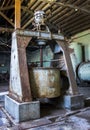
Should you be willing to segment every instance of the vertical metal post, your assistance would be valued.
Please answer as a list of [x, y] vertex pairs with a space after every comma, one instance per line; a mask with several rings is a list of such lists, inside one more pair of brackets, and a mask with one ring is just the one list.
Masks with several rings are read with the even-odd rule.
[[44, 47], [40, 46], [40, 67], [43, 67], [43, 48]]

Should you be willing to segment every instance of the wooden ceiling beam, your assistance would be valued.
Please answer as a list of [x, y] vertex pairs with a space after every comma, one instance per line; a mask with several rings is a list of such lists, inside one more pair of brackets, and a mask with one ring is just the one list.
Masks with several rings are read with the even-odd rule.
[[77, 16], [73, 18], [71, 17], [69, 21], [65, 23], [64, 24], [64, 19], [63, 21], [63, 25], [60, 20], [60, 23], [56, 23], [59, 24], [60, 24], [61, 27], [64, 27], [70, 25], [74, 22], [79, 21], [77, 20], [82, 19], [86, 16], [82, 15], [77, 15]]
[[[68, 7], [72, 9], [77, 9], [88, 14], [90, 14], [90, 11], [82, 7], [79, 7], [75, 5], [66, 3], [60, 2], [52, 2], [55, 4], [59, 6]], [[41, 1], [46, 2], [47, 3], [51, 3], [47, 0], [45, 1], [43, 0], [38, 0]]]
[[30, 13], [28, 14], [33, 15], [33, 11], [29, 9], [29, 8], [25, 6], [21, 6], [21, 9], [25, 12]]
[[82, 30], [83, 28], [90, 27], [90, 23], [89, 25], [90, 22], [89, 21], [85, 23], [82, 23], [74, 27], [69, 29], [70, 30], [66, 30], [65, 29], [66, 33], [70, 33], [77, 32], [77, 30]]
[[9, 5], [11, 6], [2, 7], [1, 6], [0, 11], [4, 11], [7, 10], [15, 8], [14, 7], [14, 5]]
[[8, 32], [12, 33], [14, 30], [14, 28], [8, 28], [0, 27], [0, 32]]
[[[72, 20], [76, 19], [78, 16], [82, 15], [86, 17], [86, 15], [84, 14], [80, 14], [80, 12], [78, 10], [77, 12], [73, 11], [73, 13], [65, 19], [63, 21], [59, 21], [55, 24], [61, 23], [60, 24], [63, 28], [64, 24], [66, 24]], [[89, 15], [88, 16], [89, 18]], [[59, 20], [60, 20], [60, 19], [59, 18]]]
[[[68, 17], [74, 12], [75, 12], [75, 11], [71, 9], [70, 11], [70, 8], [66, 8], [62, 10], [61, 9], [57, 11], [60, 11], [58, 12], [55, 10], [56, 12], [55, 16], [53, 13], [53, 18], [50, 18], [51, 22], [53, 22], [55, 24], [61, 20], [61, 22], [63, 18], [64, 20], [65, 16]], [[80, 1], [75, 1], [74, 4], [78, 4]], [[57, 16], [58, 13], [58, 17]], [[62, 7], [62, 6], [61, 5], [61, 7]], [[54, 11], [53, 10], [53, 12], [54, 12]], [[60, 13], [59, 14], [59, 12], [60, 12]], [[62, 13], [63, 13], [63, 14], [62, 15]]]
[[73, 22], [72, 23], [72, 24], [67, 25], [69, 26], [64, 27], [66, 31], [66, 28], [68, 30], [74, 27], [79, 25], [81, 23], [85, 23], [86, 21], [86, 23], [90, 22], [90, 19], [88, 22], [88, 17], [84, 17], [86, 18], [79, 18], [77, 21]]
[[58, 13], [51, 18], [50, 19], [51, 22], [55, 22], [54, 21], [62, 16], [63, 16], [63, 13], [64, 15], [67, 10], [68, 12], [68, 8], [62, 8], [58, 11], [61, 13]]
[[88, 29], [89, 29], [89, 26], [82, 26], [84, 27], [80, 28], [75, 31], [75, 30], [71, 32], [71, 36], [73, 36], [79, 33]]
[[[67, 24], [69, 21], [69, 18], [71, 22], [71, 18], [75, 17], [75, 20], [78, 14], [80, 17], [80, 11], [78, 10], [79, 11], [72, 10], [70, 11], [69, 9], [69, 11], [65, 13], [62, 17], [58, 16], [60, 17], [53, 22], [54, 24], [58, 24], [59, 22], [63, 24], [60, 25], [64, 25], [64, 22], [66, 22], [65, 24]], [[73, 4], [79, 4], [80, 1], [77, 2], [77, 1]], [[82, 3], [80, 6], [82, 6], [84, 4]], [[85, 15], [87, 14], [82, 14]], [[85, 1], [84, 3], [86, 3]], [[88, 16], [89, 16], [89, 15], [88, 14]], [[67, 22], [67, 21], [68, 21], [68, 22]]]
[[69, 7], [70, 8], [79, 10], [88, 14], [90, 14], [90, 11], [82, 7], [79, 7], [75, 5], [71, 4], [64, 3], [58, 2], [54, 2], [55, 4], [60, 5], [65, 7]]
[[36, 1], [37, 0], [29, 0], [28, 5], [26, 5], [30, 8]]
[[14, 23], [3, 13], [0, 11], [0, 15], [9, 23], [14, 27]]

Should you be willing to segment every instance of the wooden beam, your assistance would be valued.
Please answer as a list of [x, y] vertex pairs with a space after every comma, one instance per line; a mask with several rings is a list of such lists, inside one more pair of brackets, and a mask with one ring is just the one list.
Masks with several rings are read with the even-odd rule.
[[86, 20], [82, 20], [76, 23], [77, 24], [72, 24], [74, 25], [69, 28], [65, 30], [68, 30], [69, 33], [70, 31], [75, 30], [81, 28], [86, 25], [90, 26], [90, 20], [89, 22], [87, 18]]
[[[71, 18], [73, 21], [74, 16], [76, 20], [77, 15], [81, 16], [79, 15], [84, 15], [86, 18], [86, 14], [81, 14], [81, 12], [79, 10], [77, 11], [70, 9], [72, 10], [68, 9], [67, 13], [66, 11], [65, 13], [62, 17], [62, 13], [60, 11], [61, 16], [57, 17], [59, 18], [53, 21], [55, 22], [52, 23], [57, 24], [61, 23], [60, 24], [60, 27], [62, 25], [63, 27], [64, 23], [66, 24], [71, 21]], [[80, 1], [76, 1], [72, 4], [80, 4]], [[82, 3], [80, 6], [82, 6], [84, 4]], [[89, 16], [88, 13], [87, 16]], [[84, 3], [86, 3], [85, 1]], [[70, 19], [70, 20], [69, 21], [69, 19]], [[68, 21], [68, 22], [67, 23], [67, 21]], [[73, 17], [73, 18], [72, 18], [72, 17]]]
[[57, 24], [61, 22], [63, 19], [63, 21], [67, 20], [68, 16], [69, 17], [69, 19], [73, 12], [76, 14], [76, 12], [72, 10], [70, 10], [72, 11], [68, 10], [62, 15], [63, 14], [59, 15], [59, 16], [55, 21], [54, 19], [53, 23]]
[[28, 5], [28, 7], [31, 7], [35, 2], [36, 4], [36, 0], [29, 0]]
[[89, 22], [87, 25], [83, 24], [81, 24], [75, 28], [74, 28], [71, 30], [67, 31], [67, 33], [71, 33], [71, 35], [73, 35], [83, 31], [89, 29], [90, 27]]
[[34, 17], [30, 19], [22, 28], [23, 29], [25, 29], [34, 19]]
[[[73, 9], [77, 9], [88, 14], [90, 14], [90, 11], [84, 8], [82, 8], [72, 4], [69, 4], [61, 2], [52, 2], [55, 4], [59, 6], [68, 7]], [[48, 2], [50, 1], [46, 0], [46, 4], [47, 3], [50, 3]], [[38, 0], [41, 1], [45, 2], [44, 0]]]
[[12, 22], [11, 21], [5, 14], [0, 11], [0, 15], [6, 20], [8, 21], [6, 22], [9, 22], [14, 28], [14, 23]]
[[70, 20], [69, 20], [66, 22], [65, 23], [63, 19], [63, 25], [61, 22], [59, 23], [56, 24], [60, 24], [61, 27], [64, 27], [69, 25], [70, 23], [70, 25], [74, 22], [79, 21], [77, 20], [82, 19], [86, 16], [77, 14], [75, 18], [75, 15], [72, 19], [72, 16], [69, 16]]
[[84, 18], [81, 18], [76, 21], [76, 19], [74, 23], [74, 20], [70, 25], [69, 23], [66, 27], [65, 26], [63, 30], [70, 30], [82, 24], [89, 23], [90, 23], [90, 20], [89, 22], [88, 17]]
[[15, 29], [22, 27], [21, 26], [21, 0], [15, 0]]
[[59, 2], [54, 2], [55, 4], [60, 5], [65, 7], [69, 7], [70, 8], [79, 10], [88, 14], [90, 14], [90, 11], [84, 8], [82, 8], [72, 4], [63, 3]]
[[0, 10], [1, 11], [12, 9], [14, 8], [14, 5], [10, 5], [12, 6], [1, 7]]
[[33, 11], [31, 11], [28, 7], [24, 6], [21, 6], [21, 9], [25, 12], [30, 13], [28, 14], [33, 15], [34, 14]]
[[62, 10], [62, 7], [56, 15], [52, 15], [54, 16], [49, 20], [52, 22], [53, 22], [57, 19], [64, 15], [67, 10], [68, 12], [68, 9], [67, 8], [63, 8]]
[[4, 32], [2, 31], [7, 32], [13, 33], [12, 32], [15, 30], [12, 28], [8, 28], [0, 27], [0, 32]]

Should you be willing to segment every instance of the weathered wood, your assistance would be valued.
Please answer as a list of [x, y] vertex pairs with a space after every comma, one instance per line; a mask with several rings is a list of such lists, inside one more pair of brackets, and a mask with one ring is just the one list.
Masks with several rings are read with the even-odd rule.
[[21, 26], [21, 0], [15, 0], [15, 29], [22, 27]]
[[12, 6], [8, 6], [0, 8], [0, 12], [1, 11], [12, 9], [14, 8], [14, 5], [10, 5]]
[[70, 28], [68, 31], [68, 33], [73, 32], [71, 33], [76, 32], [79, 30], [83, 30], [81, 29], [88, 28], [89, 30], [90, 26], [89, 24], [90, 22], [88, 21], [87, 20], [84, 24], [84, 22], [75, 26], [73, 24], [73, 28]]
[[11, 21], [5, 14], [0, 11], [0, 15], [8, 22], [14, 27], [14, 23], [12, 22]]
[[[59, 5], [64, 7], [68, 7], [73, 9], [77, 9], [83, 12], [90, 14], [90, 11], [84, 8], [79, 7], [75, 5], [66, 3], [60, 2], [53, 2], [54, 4]], [[38, 1], [42, 1], [44, 0], [40, 0]], [[48, 2], [47, 0], [46, 3]]]
[[4, 31], [7, 32], [13, 32], [15, 30], [12, 28], [8, 28], [0, 27], [0, 32]]
[[[68, 25], [68, 26], [72, 24], [73, 23], [77, 22], [79, 20], [83, 20], [81, 19], [85, 18], [86, 15], [81, 15], [77, 14], [76, 17], [74, 14], [74, 16], [71, 20], [67, 20], [69, 21], [62, 23], [64, 24], [60, 23], [61, 28], [62, 27], [64, 27]], [[57, 24], [59, 24], [58, 22]]]
[[82, 19], [78, 19], [80, 20], [74, 22], [73, 24], [69, 24], [69, 25], [65, 27], [66, 28], [62, 30], [68, 30], [68, 32], [75, 28], [77, 28], [82, 25], [89, 24], [90, 22], [88, 19], [88, 17]]

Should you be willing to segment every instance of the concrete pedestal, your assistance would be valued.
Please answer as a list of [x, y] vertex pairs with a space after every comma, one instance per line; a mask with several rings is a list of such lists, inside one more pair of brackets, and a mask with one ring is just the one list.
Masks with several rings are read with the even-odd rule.
[[16, 122], [26, 121], [32, 119], [36, 119], [40, 118], [40, 105], [39, 101], [35, 101], [29, 102], [19, 103], [8, 96], [5, 96], [5, 108], [10, 115], [15, 119], [15, 123]]
[[79, 109], [84, 107], [84, 99], [83, 95], [66, 95], [62, 97], [61, 102], [60, 104], [62, 108], [66, 108], [72, 110]]

